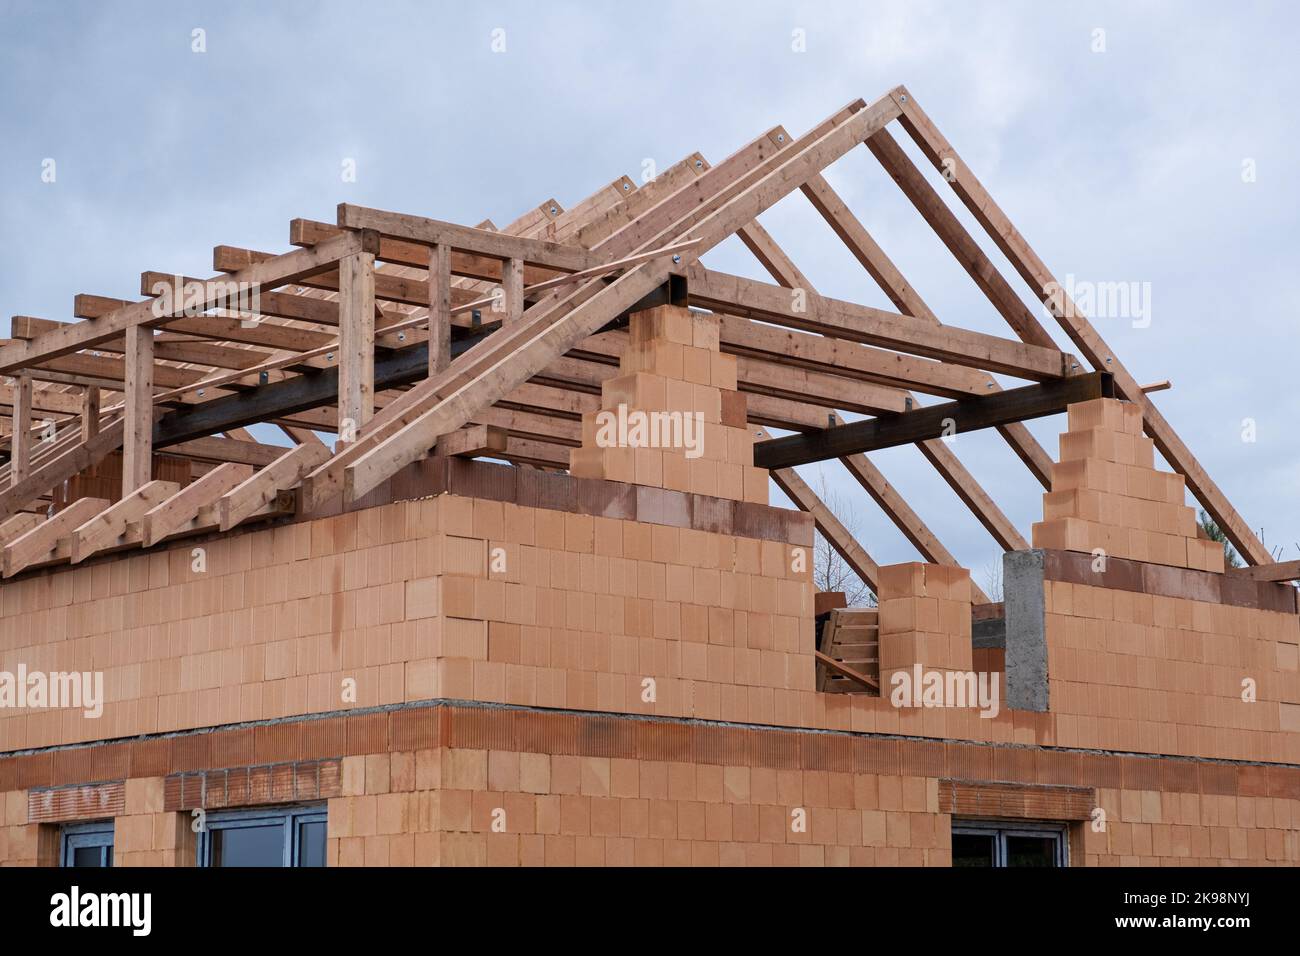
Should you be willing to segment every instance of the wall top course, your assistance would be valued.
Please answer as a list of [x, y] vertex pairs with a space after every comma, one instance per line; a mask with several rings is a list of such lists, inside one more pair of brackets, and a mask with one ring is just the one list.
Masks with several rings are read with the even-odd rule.
[[[1034, 785], [1038, 797], [1055, 793], [1067, 798], [1076, 794], [1068, 788], [1117, 788], [1300, 800], [1300, 766], [1150, 755], [1138, 755], [969, 741], [912, 739], [882, 734], [809, 730], [686, 719], [555, 711], [515, 706], [443, 700], [358, 713], [334, 713], [291, 720], [303, 728], [291, 757], [294, 761], [319, 761], [330, 776], [321, 779], [321, 792], [336, 792], [338, 757], [438, 749], [512, 752], [802, 770], [941, 778], [956, 786], [992, 783]], [[201, 772], [210, 782], [220, 770], [221, 738], [247, 731], [245, 727], [225, 727], [104, 744], [94, 744], [0, 758], [0, 792], [84, 784], [76, 765], [52, 760], [53, 755], [70, 750], [116, 750], [127, 779], [168, 774], [166, 803], [171, 807], [179, 801], [182, 772]], [[288, 763], [271, 767], [238, 767], [245, 778], [254, 770], [290, 769]]]
[[1296, 590], [1290, 586], [1224, 574], [1159, 565], [1115, 557], [1107, 557], [1100, 571], [1095, 569], [1097, 560], [1092, 554], [1040, 548], [1044, 556], [1044, 579], [1049, 580], [1217, 604], [1294, 614], [1298, 611]]

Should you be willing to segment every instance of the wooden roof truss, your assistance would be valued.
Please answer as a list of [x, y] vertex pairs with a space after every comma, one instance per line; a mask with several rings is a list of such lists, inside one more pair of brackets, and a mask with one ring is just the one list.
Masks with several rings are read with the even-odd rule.
[[[956, 560], [864, 453], [887, 444], [913, 443], [1005, 550], [1027, 548], [1025, 539], [933, 430], [932, 404], [918, 409], [917, 392], [961, 408], [966, 427], [993, 427], [1046, 489], [1053, 460], [1021, 422], [1100, 389], [1141, 405], [1149, 436], [1250, 565], [1267, 565], [1271, 556], [1115, 355], [903, 86], [872, 103], [854, 101], [799, 138], [773, 127], [715, 166], [694, 153], [641, 187], [622, 176], [567, 211], [550, 199], [502, 229], [486, 222], [474, 227], [343, 204], [334, 224], [294, 219], [287, 253], [217, 246], [211, 279], [144, 271], [138, 302], [79, 294], [69, 323], [18, 315], [0, 352], [1, 402], [10, 412], [0, 476], [0, 538], [4, 574], [279, 516], [356, 502], [406, 465], [436, 452], [498, 458], [524, 466], [567, 469], [569, 449], [580, 444], [580, 416], [597, 406], [601, 381], [615, 374], [626, 336], [619, 317], [670, 300], [721, 315], [722, 350], [737, 355], [752, 426], [798, 433], [756, 445], [756, 458], [862, 579], [875, 588], [876, 562], [789, 465], [837, 457], [927, 561], [954, 565]], [[1014, 332], [1008, 339], [943, 325], [822, 175], [831, 164], [864, 143]], [[794, 191], [801, 192], [888, 297], [894, 312], [822, 297], [756, 218]], [[1083, 359], [1063, 352], [889, 131], [895, 125], [914, 141], [1073, 342]], [[122, 499], [82, 498], [47, 517], [52, 497], [66, 481], [121, 450]], [[732, 234], [741, 239], [773, 281], [761, 282], [709, 270], [699, 258]], [[189, 460], [194, 480], [183, 485], [150, 475], [155, 451]], [[244, 427], [273, 422], [294, 442], [290, 448], [256, 442]], [[1031, 383], [1000, 395], [995, 373]], [[340, 440], [332, 452], [315, 432], [334, 432]], [[843, 412], [873, 416], [848, 426]]]

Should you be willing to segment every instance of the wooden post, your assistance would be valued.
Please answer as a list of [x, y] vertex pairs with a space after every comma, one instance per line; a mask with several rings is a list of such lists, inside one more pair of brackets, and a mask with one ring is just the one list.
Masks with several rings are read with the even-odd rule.
[[357, 429], [366, 424], [374, 410], [374, 366], [373, 362], [375, 301], [374, 253], [363, 251], [344, 257], [340, 262], [339, 323], [340, 333], [338, 425], [340, 438], [345, 441], [355, 440]]
[[135, 323], [127, 328], [125, 336], [125, 430], [123, 442], [123, 497], [127, 496], [151, 480], [152, 468], [154, 351], [154, 335], [151, 327]]
[[431, 246], [429, 258], [429, 331], [428, 368], [430, 377], [442, 371], [450, 364], [451, 299], [450, 272], [450, 247], [442, 243]]
[[98, 386], [86, 386], [83, 391], [82, 400], [82, 408], [81, 433], [82, 441], [86, 441], [98, 434], [99, 430], [100, 408], [100, 390]]
[[16, 377], [12, 421], [11, 437], [12, 443], [11, 484], [17, 484], [28, 476], [30, 471], [33, 386], [30, 374], [23, 374]]
[[515, 258], [502, 261], [502, 288], [504, 295], [505, 314], [503, 318], [503, 325], [509, 325], [520, 320], [524, 311], [524, 265], [522, 260]]

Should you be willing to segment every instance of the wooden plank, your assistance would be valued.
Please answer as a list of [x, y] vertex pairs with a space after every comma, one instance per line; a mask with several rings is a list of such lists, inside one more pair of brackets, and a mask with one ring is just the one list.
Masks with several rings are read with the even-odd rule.
[[217, 503], [220, 529], [226, 532], [260, 509], [271, 504], [282, 491], [293, 488], [307, 472], [329, 457], [329, 450], [323, 445], [302, 444], [294, 448], [220, 497]]
[[814, 650], [814, 655], [817, 661], [835, 674], [849, 679], [869, 690], [879, 692], [879, 685], [878, 681], [832, 658], [818, 650]]
[[1243, 557], [1252, 565], [1272, 563], [1272, 556], [1133, 377], [1032, 248], [904, 86], [891, 93], [900, 108], [900, 122], [935, 167], [949, 170], [948, 183], [1036, 295], [1045, 304], [1086, 359], [1096, 368], [1103, 368], [1114, 375], [1117, 393], [1142, 407], [1145, 429], [1167, 461], [1184, 476], [1188, 487]]
[[1020, 421], [1063, 412], [1069, 405], [1113, 395], [1112, 384], [1107, 373], [1089, 373], [1054, 382], [1008, 390], [983, 397], [939, 404], [902, 413], [835, 426], [822, 431], [790, 436], [757, 443], [754, 448], [755, 466], [772, 469], [789, 467], [954, 435], [1011, 421]]
[[28, 477], [31, 468], [33, 382], [30, 374], [22, 374], [15, 379], [13, 408], [12, 413], [12, 438], [10, 483], [15, 486]]
[[105, 499], [83, 498], [75, 501], [64, 509], [15, 539], [5, 546], [3, 554], [3, 576], [8, 578], [33, 565], [46, 563], [68, 555], [68, 547], [66, 543], [60, 549], [60, 542], [75, 529], [108, 506], [110, 502]]
[[149, 548], [167, 537], [190, 529], [203, 506], [212, 505], [217, 499], [251, 477], [255, 471], [249, 464], [225, 463], [192, 482], [146, 512], [140, 519], [142, 545]]
[[153, 329], [136, 323], [126, 330], [125, 430], [123, 441], [123, 495], [129, 494], [149, 481], [152, 473], [153, 395], [154, 369], [153, 346]]
[[73, 530], [70, 537], [70, 559], [72, 564], [77, 564], [100, 551], [121, 546], [129, 524], [139, 519], [148, 511], [179, 491], [181, 486], [177, 482], [156, 480], [148, 482], [84, 522]]
[[374, 254], [367, 252], [359, 252], [344, 258], [340, 263], [341, 288], [340, 297], [339, 389], [338, 406], [339, 435], [353, 437], [374, 413]]

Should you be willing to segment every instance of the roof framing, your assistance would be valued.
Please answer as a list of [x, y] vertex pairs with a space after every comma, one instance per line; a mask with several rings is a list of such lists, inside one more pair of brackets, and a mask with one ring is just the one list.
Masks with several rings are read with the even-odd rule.
[[[955, 565], [952, 555], [864, 453], [891, 444], [914, 443], [1003, 549], [1025, 548], [1027, 542], [936, 433], [936, 420], [955, 417], [957, 428], [994, 426], [1039, 483], [1049, 486], [1052, 459], [1021, 422], [1112, 381], [1117, 394], [1142, 406], [1148, 434], [1251, 566], [1270, 564], [1268, 553], [1153, 404], [1138, 385], [904, 86], [871, 103], [855, 100], [798, 138], [774, 126], [714, 166], [695, 152], [641, 186], [621, 176], [567, 210], [548, 199], [502, 229], [340, 204], [335, 224], [295, 218], [283, 254], [216, 245], [209, 280], [145, 270], [140, 302], [78, 294], [70, 323], [19, 315], [0, 351], [0, 370], [14, 378], [0, 393], [10, 419], [0, 476], [0, 539], [5, 574], [286, 514], [354, 504], [401, 469], [433, 453], [501, 458], [523, 466], [564, 468], [603, 381], [616, 373], [628, 312], [666, 301], [719, 313], [722, 350], [738, 356], [739, 389], [747, 393], [758, 461], [860, 577], [874, 588], [877, 563], [791, 466], [835, 456], [926, 560]], [[822, 175], [831, 164], [864, 144], [1012, 329], [1010, 339], [943, 325]], [[823, 297], [756, 218], [793, 192], [803, 195], [888, 297], [894, 312]], [[1083, 358], [1063, 352], [888, 130], [895, 123], [913, 140], [1060, 324]], [[60, 487], [121, 450], [122, 495], [116, 502], [86, 497], [55, 507]], [[707, 269], [700, 257], [734, 234], [774, 281], [763, 282]], [[244, 426], [275, 422], [294, 444], [289, 448], [252, 441]], [[154, 477], [157, 453], [190, 468], [185, 482]], [[1003, 393], [994, 374], [1031, 383]], [[920, 408], [915, 392], [951, 401]], [[335, 432], [340, 442], [331, 450], [314, 432]], [[1258, 573], [1294, 576], [1294, 568], [1278, 566]], [[765, 426], [797, 433], [771, 440]], [[849, 424], [845, 412], [872, 416]]]

